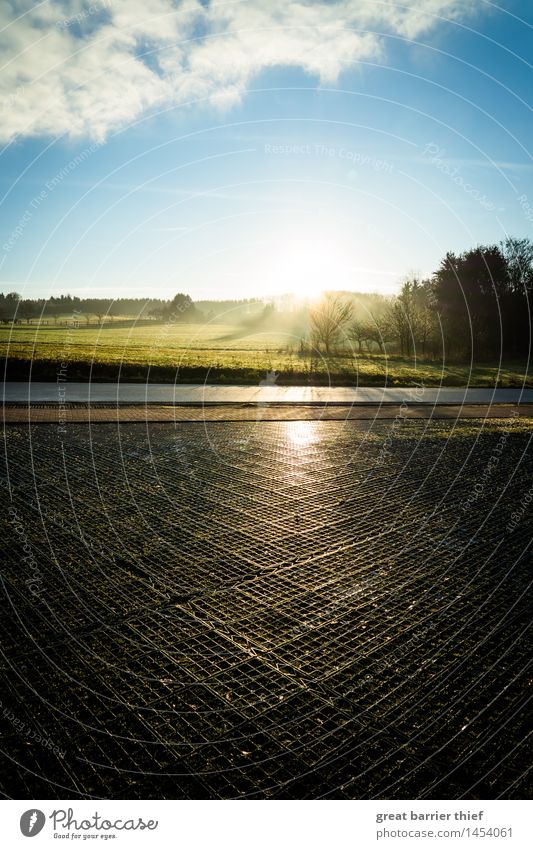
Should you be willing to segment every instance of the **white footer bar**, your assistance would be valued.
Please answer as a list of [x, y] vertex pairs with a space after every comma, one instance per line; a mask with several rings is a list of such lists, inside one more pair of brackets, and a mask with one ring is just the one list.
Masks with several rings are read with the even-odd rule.
[[[513, 849], [530, 849], [533, 845], [531, 820], [532, 804], [525, 801], [311, 801], [45, 801], [10, 801], [0, 801], [1, 844], [7, 848], [18, 846], [80, 845], [128, 847], [186, 847], [192, 849], [316, 849], [365, 849], [376, 846], [420, 849], [454, 847], [497, 847]], [[28, 844], [28, 838], [35, 838], [35, 843]]]

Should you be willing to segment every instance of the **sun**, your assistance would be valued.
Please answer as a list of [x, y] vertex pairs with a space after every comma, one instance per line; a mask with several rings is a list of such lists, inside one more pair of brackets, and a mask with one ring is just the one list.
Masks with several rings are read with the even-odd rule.
[[279, 293], [290, 293], [301, 300], [316, 300], [325, 290], [349, 288], [349, 271], [344, 254], [334, 242], [310, 237], [296, 242], [292, 241], [280, 247], [274, 264], [269, 276], [272, 282], [271, 289]]
[[317, 298], [328, 286], [328, 282], [332, 276], [334, 264], [334, 259], [327, 250], [325, 246], [315, 245], [305, 245], [304, 247], [296, 246], [286, 255], [286, 275], [287, 283], [290, 292], [299, 297]]

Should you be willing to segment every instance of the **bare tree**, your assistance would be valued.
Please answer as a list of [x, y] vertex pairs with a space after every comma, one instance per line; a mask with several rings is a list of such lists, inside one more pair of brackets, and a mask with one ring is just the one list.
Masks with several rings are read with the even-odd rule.
[[347, 331], [347, 336], [352, 342], [357, 344], [359, 356], [363, 353], [363, 345], [366, 345], [368, 352], [372, 351], [372, 344], [377, 345], [381, 354], [386, 352], [385, 346], [395, 335], [390, 319], [390, 299], [376, 294], [370, 295], [357, 294], [354, 298], [354, 318]]
[[389, 319], [399, 342], [401, 354], [410, 356], [418, 334], [418, 295], [421, 285], [417, 275], [407, 276], [403, 283], [400, 293], [391, 304], [389, 314]]
[[323, 345], [327, 355], [329, 355], [333, 346], [339, 339], [342, 332], [352, 320], [353, 314], [353, 306], [351, 302], [337, 293], [327, 292], [322, 298], [318, 304], [310, 310], [310, 319], [311, 337], [314, 345], [318, 348]]
[[363, 343], [368, 341], [370, 334], [369, 328], [367, 324], [359, 320], [355, 320], [350, 325], [347, 331], [347, 335], [350, 340], [358, 345], [358, 353], [363, 354]]
[[369, 312], [370, 318], [367, 330], [367, 339], [377, 344], [381, 354], [386, 354], [385, 344], [391, 340], [393, 332], [388, 314], [385, 310], [381, 312]]

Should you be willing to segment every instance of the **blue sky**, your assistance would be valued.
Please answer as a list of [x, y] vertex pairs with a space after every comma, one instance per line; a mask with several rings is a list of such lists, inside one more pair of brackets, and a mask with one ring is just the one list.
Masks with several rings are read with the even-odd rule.
[[446, 251], [502, 240], [506, 235], [533, 236], [533, 167], [530, 154], [532, 73], [527, 61], [531, 53], [533, 6], [526, 0], [495, 5], [477, 0], [421, 0], [417, 3], [316, 2], [174, 3], [167, 1], [86, 4], [64, 0], [32, 7], [19, 3], [2, 30], [3, 81], [0, 92], [2, 148], [0, 178], [0, 288], [29, 296], [59, 294], [168, 297], [181, 290], [196, 298], [239, 297], [293, 291], [304, 295], [326, 287], [391, 293], [408, 271], [430, 274]]

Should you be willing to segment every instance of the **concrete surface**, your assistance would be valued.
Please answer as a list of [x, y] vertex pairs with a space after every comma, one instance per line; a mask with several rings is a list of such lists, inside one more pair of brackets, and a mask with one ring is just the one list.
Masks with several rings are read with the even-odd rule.
[[533, 389], [495, 389], [452, 387], [418, 388], [414, 387], [382, 388], [278, 386], [230, 386], [195, 384], [171, 384], [98, 383], [8, 382], [3, 385], [3, 403], [79, 403], [104, 402], [114, 404], [171, 404], [175, 405], [248, 404], [333, 404], [337, 405], [368, 404], [374, 405], [407, 403], [460, 405], [467, 404], [504, 404], [533, 403]]

